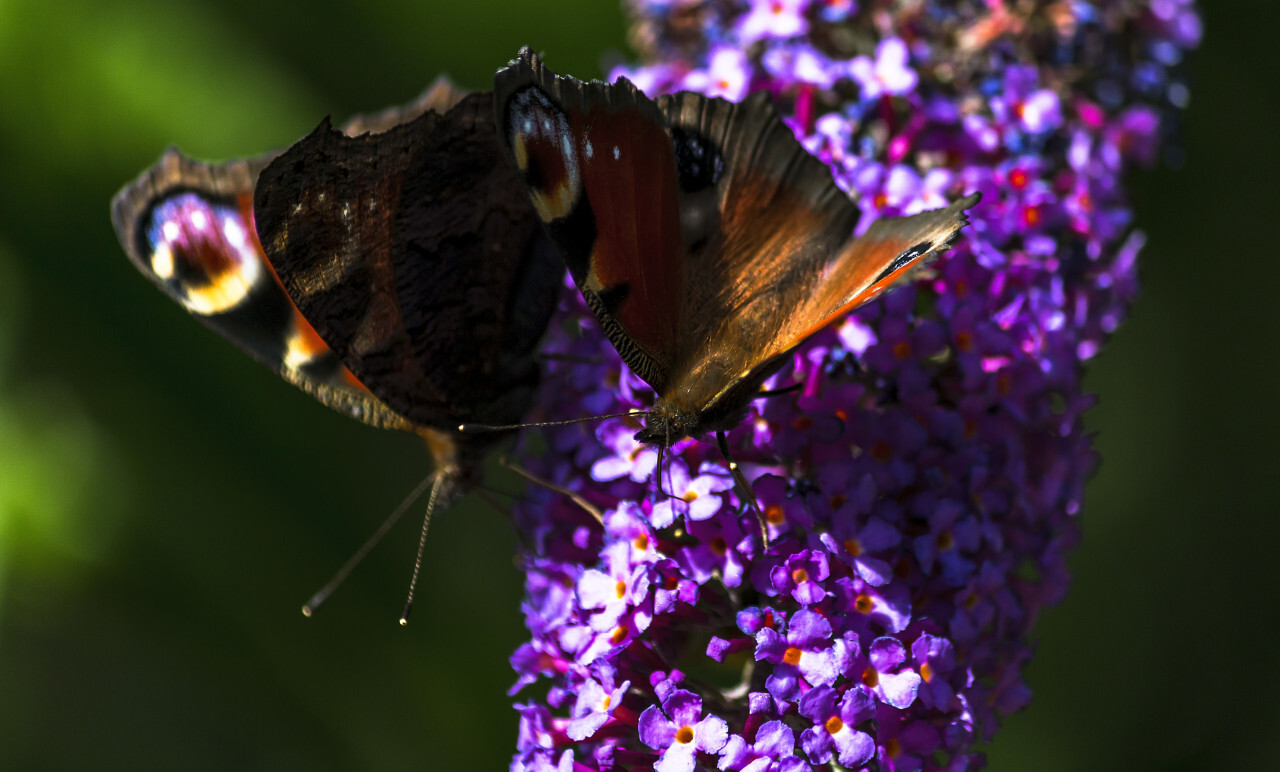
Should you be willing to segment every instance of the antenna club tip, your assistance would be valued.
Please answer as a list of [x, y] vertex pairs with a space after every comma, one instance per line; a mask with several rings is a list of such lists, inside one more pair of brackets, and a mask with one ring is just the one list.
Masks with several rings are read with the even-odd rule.
[[307, 618], [311, 618], [313, 614], [314, 610], [311, 605], [307, 604], [302, 606], [301, 611], [302, 615]]
[[408, 621], [407, 617], [401, 617], [399, 620], [399, 624], [403, 627], [407, 627]]

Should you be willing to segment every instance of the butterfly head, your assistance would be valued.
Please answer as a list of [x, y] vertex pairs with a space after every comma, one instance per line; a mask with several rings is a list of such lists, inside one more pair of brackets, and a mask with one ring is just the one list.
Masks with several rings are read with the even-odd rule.
[[697, 432], [699, 422], [697, 414], [684, 410], [667, 400], [659, 400], [647, 414], [644, 427], [635, 436], [635, 441], [648, 445], [664, 448]]

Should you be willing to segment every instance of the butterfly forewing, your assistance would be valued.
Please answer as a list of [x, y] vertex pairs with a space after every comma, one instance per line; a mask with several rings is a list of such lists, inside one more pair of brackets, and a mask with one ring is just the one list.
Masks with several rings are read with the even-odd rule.
[[558, 270], [551, 255], [537, 247], [539, 222], [497, 146], [489, 94], [472, 94], [443, 114], [431, 111], [386, 132], [351, 138], [324, 124], [275, 160], [261, 175], [254, 199], [260, 237], [292, 298], [344, 364], [384, 403], [416, 424], [451, 430], [462, 422], [510, 423], [520, 419], [538, 378], [530, 353], [551, 311]]
[[849, 242], [821, 274], [813, 293], [809, 295], [800, 310], [780, 333], [778, 343], [784, 349], [795, 345], [841, 316], [886, 291], [928, 259], [949, 247], [959, 232], [968, 222], [964, 212], [978, 203], [980, 196], [975, 193], [944, 208], [905, 217], [882, 218], [873, 223], [863, 235]]

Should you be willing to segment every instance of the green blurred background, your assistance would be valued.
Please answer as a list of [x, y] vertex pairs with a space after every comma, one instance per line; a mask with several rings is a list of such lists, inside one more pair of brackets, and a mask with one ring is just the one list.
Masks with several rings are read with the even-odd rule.
[[[452, 510], [434, 523], [415, 621], [405, 630], [395, 624], [416, 541], [414, 525], [402, 524], [313, 620], [297, 608], [428, 469], [415, 439], [365, 428], [309, 400], [193, 321], [132, 270], [116, 243], [106, 211], [110, 196], [172, 144], [197, 157], [219, 159], [286, 146], [331, 112], [337, 118], [407, 101], [442, 71], [476, 89], [523, 43], [544, 49], [559, 71], [599, 76], [602, 58], [625, 55], [623, 15], [610, 0], [318, 3], [0, 0], [0, 632], [0, 770], [504, 769], [515, 741], [507, 656], [522, 639], [512, 538], [499, 516], [485, 508]], [[1104, 462], [1090, 489], [1072, 593], [1038, 625], [1040, 649], [1028, 675], [1036, 697], [989, 748], [992, 770], [1246, 769], [1274, 765], [1273, 730], [1280, 725], [1274, 657], [1280, 536], [1276, 301], [1280, 272], [1268, 234], [1277, 217], [1279, 92], [1270, 0], [1207, 7], [1207, 39], [1195, 63], [1193, 102], [1184, 130], [1185, 168], [1144, 173], [1132, 179], [1138, 222], [1151, 236], [1141, 261], [1145, 290], [1132, 318], [1092, 367], [1089, 384], [1104, 400], [1091, 416]]]

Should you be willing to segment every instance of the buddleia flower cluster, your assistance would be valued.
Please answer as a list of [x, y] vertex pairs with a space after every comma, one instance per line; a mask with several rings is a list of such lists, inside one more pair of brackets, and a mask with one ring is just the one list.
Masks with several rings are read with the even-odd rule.
[[[1082, 389], [1082, 370], [1123, 320], [1136, 294], [1136, 260], [1145, 236], [1133, 228], [1124, 175], [1176, 150], [1176, 118], [1188, 102], [1184, 59], [1202, 34], [1191, 0], [924, 0], [920, 2], [631, 0], [632, 39], [645, 64], [617, 70], [651, 96], [685, 89], [736, 100], [767, 90], [797, 136], [864, 210], [859, 232], [879, 217], [920, 213], [976, 190], [984, 195], [955, 246], [920, 276], [813, 337], [765, 387], [802, 383], [800, 391], [758, 400], [728, 440], [763, 512], [769, 539], [733, 485], [715, 442], [686, 438], [663, 458], [632, 438], [640, 423], [624, 418], [545, 430], [545, 452], [523, 460], [532, 470], [602, 511], [603, 527], [568, 497], [547, 493], [516, 510], [527, 582], [523, 611], [530, 637], [512, 656], [520, 728], [512, 770], [618, 770], [780, 772], [821, 769], [966, 770], [984, 765], [974, 749], [1031, 698], [1022, 674], [1032, 652], [1028, 634], [1039, 613], [1067, 591], [1066, 557], [1078, 539], [1085, 481], [1099, 461], [1081, 419], [1096, 400]], [[621, 364], [570, 284], [550, 338], [540, 415], [553, 418], [643, 410], [653, 403], [651, 390]]]

